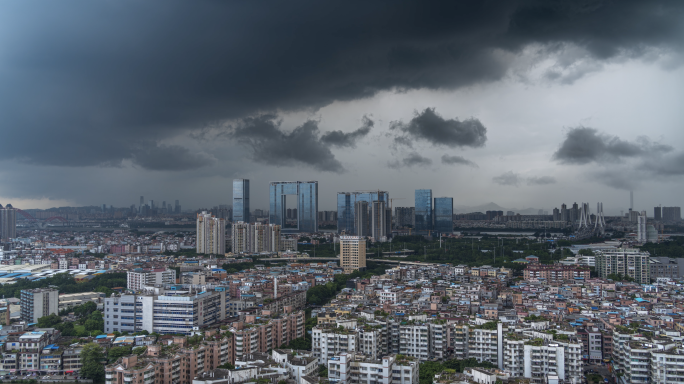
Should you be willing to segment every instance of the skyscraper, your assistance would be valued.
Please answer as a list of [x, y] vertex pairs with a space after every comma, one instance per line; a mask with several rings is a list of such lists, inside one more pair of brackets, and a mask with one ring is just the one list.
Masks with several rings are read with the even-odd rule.
[[438, 233], [447, 234], [453, 234], [453, 198], [449, 197], [441, 197], [439, 198], [434, 198], [434, 228]]
[[376, 191], [374, 192], [338, 192], [337, 199], [337, 229], [340, 234], [343, 230], [347, 234], [357, 234], [355, 231], [355, 206], [356, 202], [361, 201], [367, 202], [369, 207], [373, 201], [380, 201], [389, 202], [389, 196], [387, 191]]
[[276, 252], [280, 251], [281, 245], [281, 228], [279, 225], [258, 223], [251, 224], [242, 222], [237, 222], [232, 224], [232, 249], [233, 253], [247, 253]]
[[373, 201], [371, 211], [371, 234], [374, 241], [386, 241], [387, 237], [387, 211], [384, 201]]
[[370, 226], [369, 209], [369, 203], [365, 201], [357, 201], [354, 206], [354, 210], [355, 214], [354, 221], [353, 231], [350, 231], [350, 234], [354, 234], [361, 237], [370, 236], [371, 234]]
[[179, 200], [175, 200], [174, 213], [176, 214], [180, 214], [181, 212], [181, 206], [179, 202]]
[[671, 221], [680, 221], [681, 219], [681, 208], [679, 207], [662, 207], [662, 220]]
[[646, 226], [647, 222], [647, 218], [646, 211], [642, 211], [637, 218], [637, 241], [643, 243], [647, 242], [647, 230]]
[[225, 220], [213, 216], [205, 211], [201, 213], [197, 214], [196, 248], [197, 254], [225, 254]]
[[433, 210], [432, 189], [417, 189], [415, 192], [415, 228], [417, 232], [425, 232], [433, 229]]
[[560, 215], [561, 217], [560, 216], [561, 221], [565, 221], [565, 222], [569, 221], [569, 214], [566, 203], [561, 205]]
[[16, 238], [16, 209], [13, 208], [11, 204], [7, 204], [4, 208], [0, 204], [0, 241], [9, 241], [9, 239]]
[[249, 179], [233, 179], [233, 214], [232, 221], [235, 222], [242, 221], [246, 223], [250, 222], [250, 201]]
[[357, 270], [365, 271], [366, 265], [366, 241], [362, 237], [356, 236], [340, 236], [340, 268], [341, 266], [346, 274], [351, 273]]
[[415, 211], [414, 207], [395, 207], [395, 225], [400, 228], [410, 226], [411, 228], [415, 227]]
[[659, 205], [658, 207], [654, 207], [654, 220], [661, 220], [662, 218], [661, 212], [661, 208]]
[[284, 227], [287, 213], [286, 198], [287, 195], [297, 195], [297, 228], [299, 231], [312, 233], [318, 231], [318, 181], [296, 181], [294, 182], [270, 182], [269, 197], [270, 206], [269, 213], [269, 222]]

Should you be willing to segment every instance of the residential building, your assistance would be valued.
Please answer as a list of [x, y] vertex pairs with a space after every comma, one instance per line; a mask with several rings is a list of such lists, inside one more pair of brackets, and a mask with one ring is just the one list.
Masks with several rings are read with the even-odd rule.
[[639, 284], [646, 284], [650, 283], [650, 265], [649, 261], [650, 255], [648, 252], [643, 252], [637, 249], [629, 249], [621, 248], [619, 249], [597, 251], [596, 260], [596, 270], [601, 278], [607, 278], [612, 274], [619, 274], [623, 276], [627, 276], [633, 279]]
[[232, 222], [240, 222], [250, 223], [250, 183], [249, 179], [233, 179], [233, 211]]
[[4, 208], [0, 204], [0, 241], [6, 242], [12, 239], [16, 238], [16, 210], [11, 204], [7, 204]]
[[679, 207], [662, 207], [662, 220], [667, 221], [680, 221], [681, 219], [681, 208]]
[[341, 330], [334, 327], [327, 327], [315, 326], [312, 331], [312, 350], [314, 355], [318, 360], [319, 364], [325, 364], [330, 359], [343, 353], [356, 352], [358, 347], [358, 333], [345, 329]]
[[196, 248], [197, 254], [206, 254], [225, 255], [225, 220], [221, 218], [217, 218], [205, 211], [197, 215]]
[[357, 201], [354, 206], [354, 222], [353, 231], [347, 235], [354, 235], [364, 237], [371, 236], [371, 224], [369, 204], [367, 201]]
[[419, 380], [419, 363], [414, 359], [410, 357], [393, 354], [385, 356], [380, 359], [372, 359], [365, 356], [356, 354], [352, 352], [343, 352], [336, 356], [330, 358], [326, 361], [328, 369], [328, 379], [330, 383], [341, 384], [418, 384]]
[[666, 278], [674, 280], [678, 279], [680, 275], [679, 266], [677, 259], [666, 257], [650, 257], [650, 277], [651, 281], [657, 281], [658, 278]]
[[38, 321], [39, 318], [53, 314], [58, 314], [59, 309], [58, 306], [58, 295], [59, 293], [57, 289], [39, 288], [34, 289], [22, 290], [20, 295], [21, 315], [21, 319], [30, 323], [34, 323]]
[[362, 237], [356, 236], [340, 236], [340, 267], [344, 269], [344, 273], [350, 273], [357, 270], [365, 270], [366, 266], [366, 241]]
[[339, 192], [337, 195], [337, 209], [338, 233], [342, 233], [344, 231], [345, 234], [350, 235], [365, 236], [356, 231], [355, 221], [356, 219], [356, 202], [363, 201], [368, 203], [368, 207], [374, 201], [380, 201], [389, 202], [389, 194], [385, 191], [367, 192]]
[[387, 212], [386, 205], [384, 201], [373, 201], [371, 211], [371, 235], [374, 241], [379, 242], [385, 242], [388, 234], [387, 229]]

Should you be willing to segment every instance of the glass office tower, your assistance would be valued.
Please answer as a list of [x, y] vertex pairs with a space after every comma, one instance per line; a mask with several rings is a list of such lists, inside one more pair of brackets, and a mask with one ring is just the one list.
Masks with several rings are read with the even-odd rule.
[[439, 198], [434, 198], [434, 229], [439, 233], [445, 234], [449, 234], [453, 233], [453, 198], [447, 197], [441, 197]]
[[389, 196], [387, 191], [377, 191], [375, 192], [339, 192], [337, 198], [338, 223], [337, 228], [339, 234], [343, 231], [348, 235], [362, 235], [355, 232], [355, 204], [360, 201], [366, 201], [370, 207], [373, 201], [383, 201], [389, 204]]
[[233, 222], [242, 221], [246, 223], [250, 223], [249, 185], [249, 179], [233, 179]]
[[309, 181], [305, 182], [297, 181], [295, 182], [271, 182], [269, 193], [270, 208], [269, 213], [269, 223], [279, 225], [284, 229], [286, 218], [286, 195], [297, 195], [297, 230], [304, 232], [317, 232], [318, 228], [317, 218], [318, 214], [318, 181]]
[[415, 191], [415, 228], [416, 232], [426, 232], [433, 229], [433, 207], [432, 189], [419, 189]]

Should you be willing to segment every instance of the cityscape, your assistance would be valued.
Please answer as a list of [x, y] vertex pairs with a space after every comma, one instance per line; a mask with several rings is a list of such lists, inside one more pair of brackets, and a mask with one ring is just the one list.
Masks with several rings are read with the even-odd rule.
[[0, 7], [0, 384], [684, 384], [684, 128], [684, 2], [667, 0], [637, 1], [347, 1], [76, 1], [42, 2], [5, 0]]

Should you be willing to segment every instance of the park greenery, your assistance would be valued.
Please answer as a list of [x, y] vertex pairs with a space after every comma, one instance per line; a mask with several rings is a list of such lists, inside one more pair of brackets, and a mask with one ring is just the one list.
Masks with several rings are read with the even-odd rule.
[[648, 251], [651, 256], [663, 256], [675, 258], [684, 258], [684, 236], [671, 236], [669, 241], [666, 241], [658, 243], [654, 243], [650, 242], [646, 243], [639, 248], [643, 251]]
[[78, 318], [75, 322], [69, 321], [63, 322], [60, 315], [53, 314], [39, 318], [37, 324], [38, 328], [54, 328], [59, 330], [63, 336], [75, 336], [79, 337], [94, 336], [101, 334], [104, 328], [104, 322], [101, 312], [97, 310], [97, 305], [93, 302], [89, 302], [73, 308], [73, 312]]
[[120, 287], [126, 287], [126, 282], [127, 275], [124, 271], [120, 273], [106, 273], [97, 275], [91, 279], [80, 282], [76, 282], [73, 276], [67, 273], [61, 273], [44, 279], [31, 281], [24, 279], [19, 279], [15, 284], [7, 284], [0, 286], [0, 294], [4, 297], [11, 297], [20, 298], [20, 292], [27, 289], [57, 287], [60, 294], [88, 292], [102, 292], [106, 294], [111, 294], [111, 288]]

